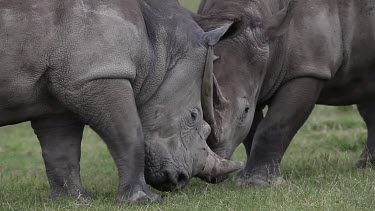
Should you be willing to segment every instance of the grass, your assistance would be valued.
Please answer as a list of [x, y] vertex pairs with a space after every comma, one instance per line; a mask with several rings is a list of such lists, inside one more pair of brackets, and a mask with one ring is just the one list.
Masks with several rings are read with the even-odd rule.
[[[151, 205], [137, 206], [118, 205], [113, 202], [116, 193], [117, 177], [116, 169], [105, 145], [95, 133], [89, 129], [85, 130], [82, 155], [82, 179], [88, 190], [92, 193], [94, 200], [89, 202], [81, 202], [74, 200], [67, 200], [51, 201], [47, 199], [49, 189], [40, 152], [39, 144], [28, 123], [0, 128], [0, 210], [131, 210], [303, 210], [375, 210], [375, 171], [371, 169], [356, 169], [351, 166], [361, 153], [366, 135], [366, 131], [364, 123], [354, 109], [341, 110], [331, 107], [317, 107], [308, 121], [296, 136], [283, 159], [282, 171], [287, 183], [277, 187], [259, 188], [246, 188], [236, 187], [231, 180], [215, 185], [205, 183], [197, 179], [193, 179], [185, 189], [174, 193], [164, 193], [165, 199], [163, 203]], [[234, 155], [235, 160], [246, 160], [244, 150], [241, 146]]]
[[[85, 130], [82, 151], [82, 157], [81, 170], [83, 183], [93, 196], [93, 201], [85, 202], [74, 200], [67, 200], [51, 201], [47, 199], [49, 190], [39, 144], [28, 123], [0, 128], [0, 210], [289, 210], [375, 210], [375, 171], [371, 169], [356, 169], [351, 167], [362, 151], [366, 135], [365, 125], [355, 110], [351, 106], [340, 109], [329, 107], [317, 107], [307, 122], [294, 139], [285, 156], [282, 163], [282, 172], [286, 180], [285, 184], [276, 187], [258, 188], [253, 187], [247, 188], [236, 187], [231, 180], [215, 185], [205, 183], [197, 179], [193, 179], [185, 189], [174, 193], [162, 193], [166, 196], [162, 203], [142, 206], [131, 206], [115, 204], [114, 199], [116, 193], [117, 173], [113, 162], [104, 144], [93, 131], [89, 129]], [[234, 156], [235, 160], [246, 160], [243, 147], [239, 147]], [[198, 0], [186, 0], [185, 5], [191, 9], [196, 9]]]

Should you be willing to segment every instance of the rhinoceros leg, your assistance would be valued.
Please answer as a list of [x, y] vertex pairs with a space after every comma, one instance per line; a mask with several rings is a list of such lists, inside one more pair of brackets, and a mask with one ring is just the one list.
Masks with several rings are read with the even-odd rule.
[[299, 78], [291, 81], [279, 88], [268, 104], [269, 109], [265, 117], [257, 127], [245, 169], [237, 174], [235, 178], [236, 184], [241, 186], [254, 185], [262, 185], [277, 184], [283, 181], [280, 172], [280, 163], [284, 153], [297, 131], [304, 123], [313, 109], [320, 92], [323, 82], [310, 78]]
[[67, 114], [62, 116], [53, 116], [40, 118], [32, 121], [31, 123], [35, 133], [38, 137], [42, 148], [42, 153], [51, 190], [50, 197], [51, 198], [62, 196], [89, 197], [81, 182], [80, 177], [80, 167], [81, 145], [82, 134], [84, 126], [81, 122], [71, 115]]
[[[86, 123], [95, 131], [100, 135], [107, 145], [110, 152], [116, 164], [118, 170], [119, 180], [118, 191], [119, 189], [118, 201], [124, 201], [132, 204], [147, 203], [161, 200], [159, 195], [153, 194], [146, 184], [144, 176], [145, 155], [144, 144], [145, 146], [141, 122], [136, 105], [132, 88], [130, 82], [124, 79], [99, 79], [90, 81], [81, 85], [77, 85], [75, 90], [55, 90], [54, 95], [69, 109], [80, 116], [81, 120]], [[59, 87], [54, 88], [59, 89]]]
[[358, 105], [358, 109], [367, 126], [368, 131], [368, 135], [367, 142], [364, 149], [362, 154], [359, 159], [356, 163], [355, 166], [359, 168], [363, 168], [369, 165], [375, 165], [375, 105], [374, 101], [369, 103], [365, 103]]
[[249, 133], [246, 138], [243, 142], [244, 145], [246, 150], [247, 157], [251, 156], [250, 155], [252, 145], [254, 136], [257, 128], [261, 121], [264, 119], [263, 112], [261, 109], [257, 109], [255, 112], [254, 117], [254, 119]]

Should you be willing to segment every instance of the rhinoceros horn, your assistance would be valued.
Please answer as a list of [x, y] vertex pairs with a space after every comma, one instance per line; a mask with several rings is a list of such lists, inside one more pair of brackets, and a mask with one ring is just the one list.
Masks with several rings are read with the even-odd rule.
[[223, 96], [222, 92], [218, 83], [215, 75], [213, 73], [213, 103], [214, 101], [215, 105], [222, 106], [229, 103], [227, 99]]
[[[213, 73], [213, 62], [215, 58], [212, 47], [209, 47], [208, 55], [205, 66], [205, 70], [203, 78], [202, 97], [202, 103], [203, 115], [206, 122], [210, 125], [211, 129], [211, 142], [212, 140], [218, 141], [219, 135], [221, 133], [221, 129], [216, 125], [217, 118], [215, 118], [214, 103], [218, 108], [225, 105], [229, 103], [223, 95], [219, 85], [215, 76]], [[210, 144], [215, 144], [214, 142]]]
[[202, 88], [202, 102], [203, 116], [205, 120], [210, 126], [214, 124], [215, 120], [214, 118], [213, 97], [213, 60], [214, 58], [213, 49], [211, 45], [208, 50], [207, 56], [204, 73], [203, 75]]
[[243, 162], [227, 160], [219, 156], [210, 149], [207, 144], [207, 146], [203, 149], [206, 151], [207, 155], [204, 167], [201, 171], [197, 176], [206, 181], [210, 181], [210, 177], [211, 178], [222, 176], [233, 172], [244, 168], [245, 164]]
[[[227, 102], [222, 95], [217, 83], [216, 79], [213, 74], [213, 64], [214, 56], [212, 47], [209, 47], [203, 78], [202, 89], [202, 104], [203, 114], [204, 118], [212, 128], [212, 132], [215, 133], [216, 126], [215, 123], [214, 109], [213, 105], [214, 101], [214, 90], [215, 92], [215, 100], [222, 102]], [[207, 155], [203, 170], [198, 174], [198, 177], [205, 178], [211, 177], [215, 177], [227, 174], [243, 168], [244, 164], [241, 162], [236, 162], [224, 159], [220, 157], [211, 150], [206, 143], [204, 149], [207, 153]], [[216, 85], [216, 87], [213, 86]]]

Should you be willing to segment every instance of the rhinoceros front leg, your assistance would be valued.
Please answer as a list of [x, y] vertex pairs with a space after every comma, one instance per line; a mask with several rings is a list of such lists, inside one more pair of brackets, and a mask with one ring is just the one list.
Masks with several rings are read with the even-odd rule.
[[250, 129], [249, 133], [246, 138], [243, 142], [243, 144], [244, 144], [247, 156], [249, 158], [253, 141], [255, 133], [257, 128], [260, 123], [264, 118], [262, 109], [256, 109], [254, 116], [254, 119]]
[[245, 169], [237, 174], [235, 178], [236, 184], [241, 186], [254, 185], [260, 185], [277, 184], [283, 181], [280, 172], [280, 163], [283, 155], [295, 134], [304, 123], [313, 109], [319, 95], [323, 82], [310, 78], [299, 78], [291, 81], [279, 88], [268, 104], [269, 109], [265, 117], [257, 127], [250, 152]]
[[144, 137], [141, 122], [138, 113], [132, 88], [130, 82], [124, 79], [97, 79], [78, 85], [75, 90], [67, 90], [63, 88], [55, 87], [54, 93], [59, 100], [69, 109], [73, 112], [79, 115], [82, 121], [87, 124], [103, 138], [116, 164], [118, 170], [119, 180], [118, 191], [119, 189], [118, 201], [122, 201], [134, 204], [154, 202], [160, 200], [160, 196], [153, 194], [146, 184], [144, 176], [145, 157], [144, 142]]
[[80, 177], [80, 167], [81, 145], [82, 134], [84, 126], [78, 119], [71, 115], [67, 114], [66, 115], [45, 117], [33, 120], [31, 122], [33, 129], [39, 140], [42, 148], [42, 153], [51, 190], [50, 198], [54, 198], [58, 196], [73, 196], [86, 198], [88, 195], [81, 182]]
[[359, 159], [356, 163], [355, 166], [359, 168], [363, 168], [370, 165], [371, 166], [375, 166], [375, 102], [367, 102], [369, 103], [365, 103], [358, 105], [358, 109], [367, 126], [368, 132], [367, 142], [363, 151], [362, 154]]

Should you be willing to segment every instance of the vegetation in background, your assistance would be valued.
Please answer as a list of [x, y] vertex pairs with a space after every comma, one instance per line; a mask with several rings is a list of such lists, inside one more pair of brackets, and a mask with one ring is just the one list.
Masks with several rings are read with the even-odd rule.
[[183, 6], [184, 6], [189, 9], [193, 11], [196, 11], [198, 7], [201, 0], [179, 0]]

